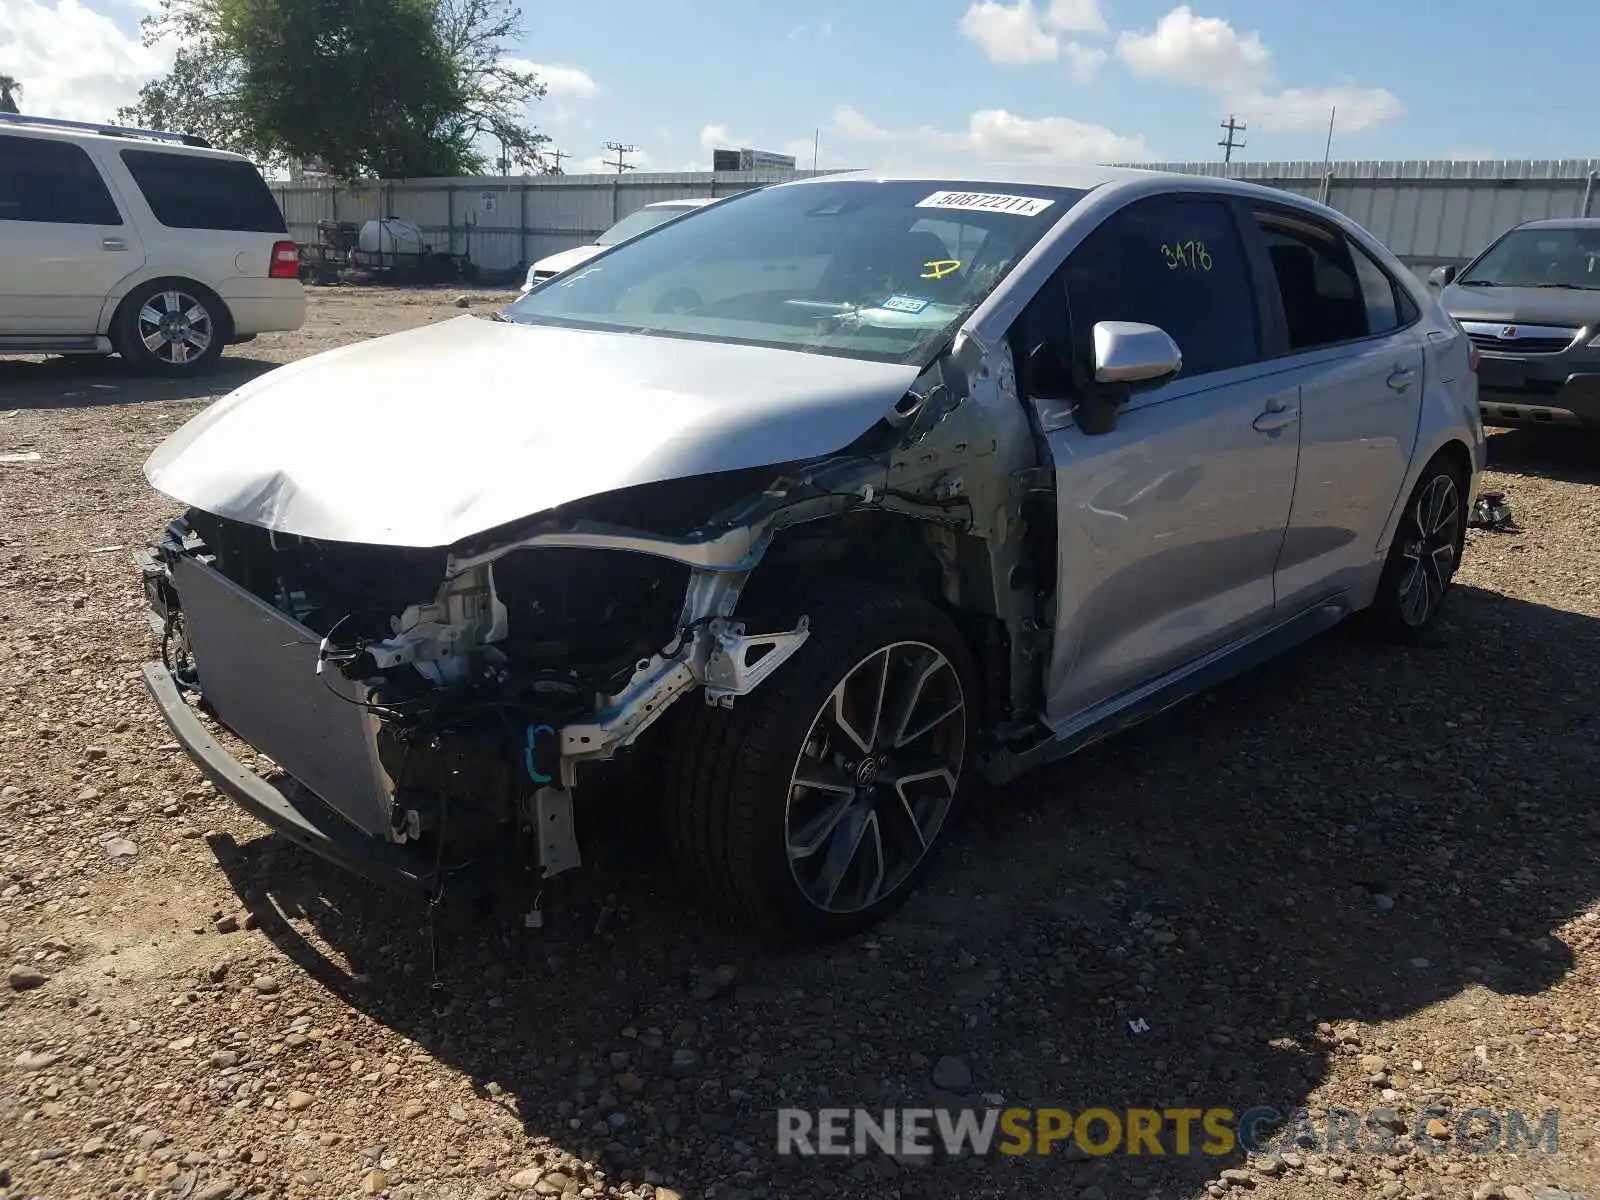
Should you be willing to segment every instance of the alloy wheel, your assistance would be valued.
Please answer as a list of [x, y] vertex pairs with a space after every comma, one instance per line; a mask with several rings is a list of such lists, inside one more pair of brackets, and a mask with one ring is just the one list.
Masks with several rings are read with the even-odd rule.
[[1433, 477], [1414, 502], [1401, 548], [1402, 558], [1406, 565], [1399, 580], [1399, 612], [1407, 625], [1417, 629], [1426, 624], [1440, 605], [1456, 565], [1457, 548], [1461, 539], [1463, 515], [1458, 486], [1454, 479], [1442, 473]]
[[153, 294], [138, 310], [136, 324], [137, 335], [149, 353], [164, 364], [180, 366], [204, 355], [211, 345], [216, 333], [212, 317], [205, 305], [189, 294], [175, 289]]
[[789, 865], [794, 882], [811, 905], [833, 914], [857, 914], [892, 894], [904, 884], [933, 845], [955, 799], [966, 749], [966, 704], [960, 676], [947, 656], [934, 647], [919, 641], [902, 641], [883, 647], [859, 661], [834, 688], [814, 718], [791, 775], [785, 827]]

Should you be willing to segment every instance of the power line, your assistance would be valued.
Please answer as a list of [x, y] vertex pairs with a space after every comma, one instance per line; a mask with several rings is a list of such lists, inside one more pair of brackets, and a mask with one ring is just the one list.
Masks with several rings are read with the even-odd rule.
[[1236, 149], [1242, 149], [1246, 144], [1242, 141], [1235, 141], [1235, 134], [1244, 132], [1247, 127], [1244, 123], [1236, 122], [1235, 117], [1230, 114], [1228, 120], [1221, 125], [1226, 132], [1226, 137], [1217, 144], [1225, 150], [1224, 164], [1230, 163], [1232, 152]]
[[555, 174], [561, 174], [561, 159], [571, 157], [569, 153], [562, 151], [557, 148], [552, 148], [546, 152], [546, 157], [551, 160], [550, 173]]
[[637, 152], [638, 148], [633, 145], [608, 140], [604, 145], [604, 149], [614, 152], [617, 156], [615, 160], [607, 159], [602, 160], [605, 165], [613, 167], [620, 176], [625, 170], [634, 169], [634, 165], [626, 162], [625, 155]]

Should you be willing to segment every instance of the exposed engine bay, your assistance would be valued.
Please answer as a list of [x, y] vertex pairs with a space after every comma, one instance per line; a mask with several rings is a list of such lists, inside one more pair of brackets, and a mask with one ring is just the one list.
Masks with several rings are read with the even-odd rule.
[[972, 621], [972, 638], [982, 648], [992, 729], [1029, 726], [1052, 570], [1049, 527], [1030, 537], [1024, 521], [1038, 483], [1036, 433], [1017, 398], [1008, 347], [985, 354], [971, 342], [929, 368], [901, 404], [853, 444], [826, 458], [648, 484], [578, 500], [446, 548], [422, 549], [323, 540], [283, 533], [191, 508], [153, 549], [143, 568], [167, 667], [180, 687], [200, 694], [214, 715], [362, 832], [432, 860], [430, 879], [503, 846], [508, 826], [532, 837], [545, 876], [580, 865], [572, 803], [586, 764], [610, 760], [633, 745], [686, 693], [698, 690], [706, 704], [731, 706], [779, 668], [811, 635], [807, 613], [771, 616], [809, 574], [862, 573], [917, 586]]

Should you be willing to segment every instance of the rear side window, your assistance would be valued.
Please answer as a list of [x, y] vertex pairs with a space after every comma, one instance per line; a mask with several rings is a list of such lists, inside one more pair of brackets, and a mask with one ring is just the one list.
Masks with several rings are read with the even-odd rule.
[[1341, 233], [1318, 222], [1265, 211], [1257, 216], [1284, 308], [1291, 351], [1302, 351], [1389, 333], [1414, 321], [1418, 315], [1415, 303], [1380, 264]]
[[1132, 321], [1158, 325], [1174, 339], [1183, 357], [1182, 377], [1186, 378], [1249, 364], [1260, 357], [1255, 299], [1241, 239], [1227, 205], [1211, 200], [1162, 196], [1136, 202], [1107, 218], [1068, 258], [1064, 272], [1071, 313], [1075, 354], [1086, 363], [1091, 355], [1093, 324], [1102, 321]]
[[170, 228], [286, 234], [286, 223], [272, 194], [256, 168], [247, 162], [141, 149], [125, 149], [120, 155], [159, 223]]
[[0, 134], [0, 220], [39, 223], [119, 226], [123, 223], [118, 208], [96, 166], [82, 148], [66, 141]]

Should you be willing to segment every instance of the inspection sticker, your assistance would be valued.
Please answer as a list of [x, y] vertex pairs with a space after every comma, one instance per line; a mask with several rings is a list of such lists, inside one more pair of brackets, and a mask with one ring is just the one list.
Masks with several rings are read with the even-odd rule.
[[930, 300], [906, 295], [897, 294], [888, 298], [878, 305], [880, 309], [911, 314], [919, 313], [929, 306]]
[[1037, 216], [1053, 206], [1054, 200], [1004, 194], [968, 192], [938, 191], [918, 202], [917, 207], [953, 210], [1006, 212], [1026, 216]]

